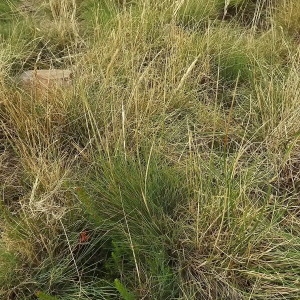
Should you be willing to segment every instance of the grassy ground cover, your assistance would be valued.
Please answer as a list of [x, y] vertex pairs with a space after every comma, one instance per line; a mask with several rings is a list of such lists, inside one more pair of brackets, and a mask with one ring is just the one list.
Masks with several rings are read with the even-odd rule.
[[[299, 212], [300, 122], [299, 30], [300, 8], [298, 0], [199, 0], [170, 1], [64, 0], [6, 1], [0, 3], [0, 232], [0, 299], [72, 300], [77, 299], [212, 299], [300, 299], [300, 216]], [[20, 86], [17, 79], [22, 72], [34, 68], [70, 68], [73, 72], [73, 84], [71, 88], [39, 93]]]

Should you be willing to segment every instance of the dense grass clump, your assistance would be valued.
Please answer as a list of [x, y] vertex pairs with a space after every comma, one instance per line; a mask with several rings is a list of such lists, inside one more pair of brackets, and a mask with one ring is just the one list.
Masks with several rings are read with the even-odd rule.
[[[0, 4], [0, 228], [0, 298], [9, 300], [140, 299], [201, 299], [205, 300], [234, 299], [300, 299], [299, 143], [300, 121], [299, 30], [300, 8], [297, 0], [171, 1], [64, 0], [5, 1]], [[72, 84], [63, 88], [55, 85], [42, 89], [36, 85], [24, 86], [19, 81], [19, 75], [27, 69], [72, 69]]]

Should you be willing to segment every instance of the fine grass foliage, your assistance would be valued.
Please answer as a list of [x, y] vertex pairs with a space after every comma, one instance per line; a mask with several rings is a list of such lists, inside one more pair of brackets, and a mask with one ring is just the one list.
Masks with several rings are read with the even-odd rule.
[[19, 2], [20, 1], [11, 1], [5, 0], [1, 2], [0, 7], [0, 24], [1, 28], [0, 33], [0, 38], [2, 39], [8, 37], [9, 33], [13, 30], [12, 28], [12, 24], [14, 24], [14, 16], [16, 12], [15, 10], [16, 6]]
[[290, 35], [294, 38], [298, 40], [299, 40], [299, 34], [300, 34], [298, 25], [296, 24], [299, 24], [299, 14], [300, 6], [298, 2], [288, 1], [280, 1], [278, 6], [276, 7], [276, 11], [274, 15], [274, 21], [276, 25], [280, 27], [283, 32]]
[[[21, 300], [48, 299], [66, 300], [115, 299], [201, 299], [206, 300], [229, 299], [299, 299], [300, 224], [299, 219], [299, 54], [297, 21], [300, 17], [297, 0], [265, 1], [240, 0], [228, 1], [211, 0], [207, 1], [130, 1], [30, 0], [24, 1], [5, 1], [0, 4], [0, 229], [0, 298]], [[41, 91], [19, 83], [19, 75], [26, 69], [70, 69], [73, 73], [71, 85], [67, 88], [58, 86]]]

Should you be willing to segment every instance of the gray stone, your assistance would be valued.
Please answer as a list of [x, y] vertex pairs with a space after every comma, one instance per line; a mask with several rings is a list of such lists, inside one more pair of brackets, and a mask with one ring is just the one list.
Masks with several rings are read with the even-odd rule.
[[54, 87], [59, 87], [70, 86], [72, 83], [72, 72], [67, 69], [59, 70], [61, 69], [50, 69], [48, 70], [31, 70], [23, 72], [19, 78], [20, 83], [23, 87], [32, 89], [33, 88], [46, 89]]

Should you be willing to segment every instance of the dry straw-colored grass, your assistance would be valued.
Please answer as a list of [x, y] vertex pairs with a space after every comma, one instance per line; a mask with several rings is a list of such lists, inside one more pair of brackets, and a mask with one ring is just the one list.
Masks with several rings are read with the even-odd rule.
[[[297, 22], [300, 16], [297, 1], [225, 1], [155, 1], [109, 1], [42, 0], [28, 3], [8, 2], [0, 8], [8, 17], [1, 33], [0, 68], [0, 175], [1, 199], [0, 295], [4, 299], [299, 299], [300, 262], [299, 181], [299, 58]], [[24, 70], [53, 68], [73, 70], [72, 84], [67, 88], [58, 86], [41, 91], [33, 86], [28, 89], [18, 84], [17, 78]]]

